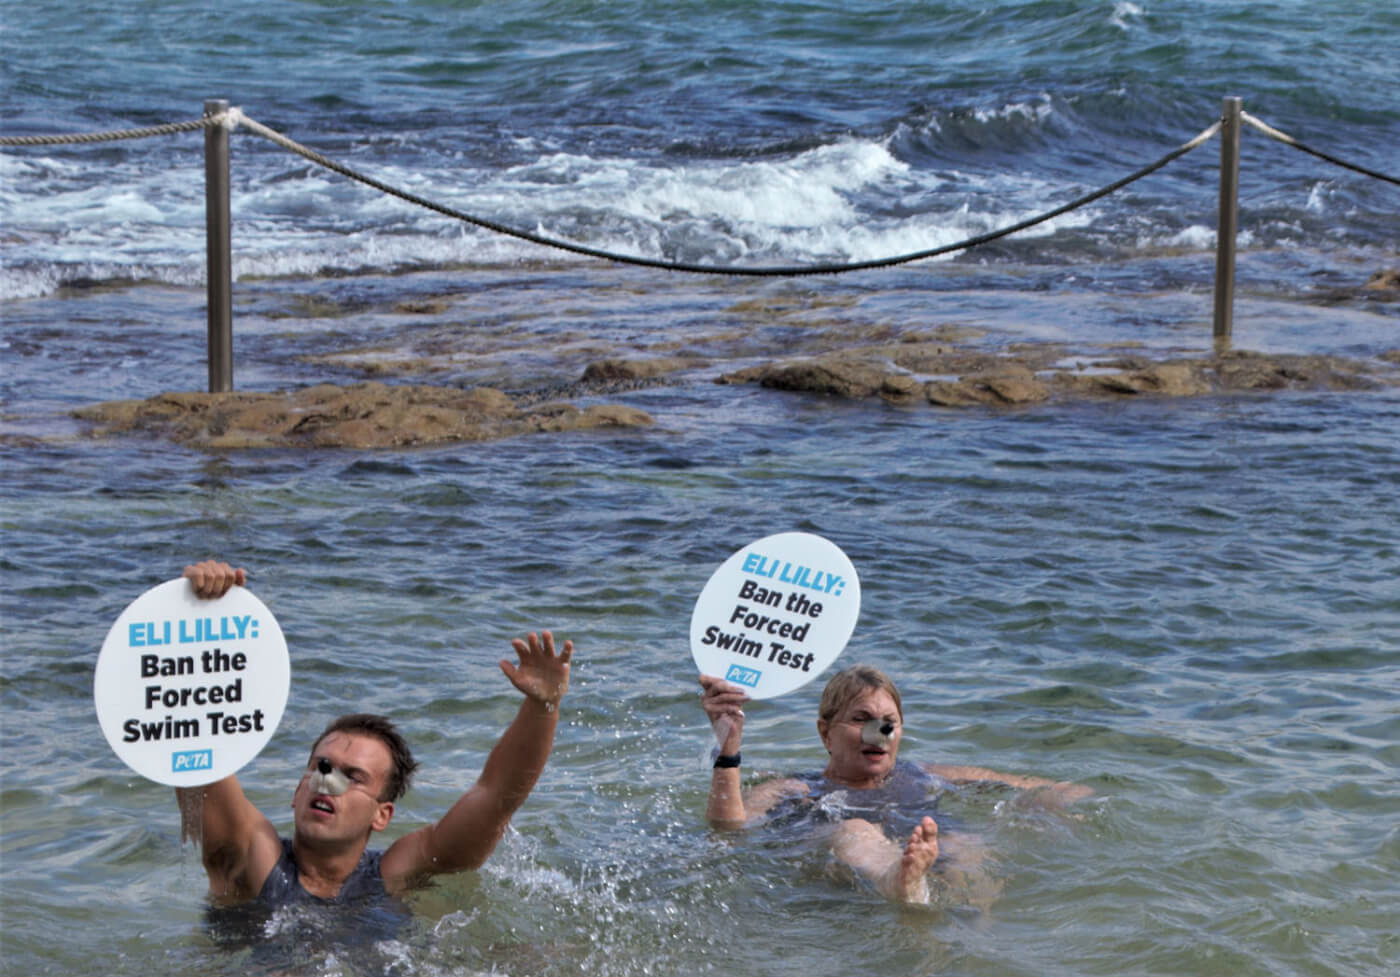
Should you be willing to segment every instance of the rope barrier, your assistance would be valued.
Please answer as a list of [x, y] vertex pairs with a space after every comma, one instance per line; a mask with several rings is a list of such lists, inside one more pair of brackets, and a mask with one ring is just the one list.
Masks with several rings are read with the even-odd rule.
[[1158, 160], [1115, 182], [1047, 212], [1000, 229], [947, 245], [888, 258], [837, 264], [752, 267], [676, 262], [615, 253], [525, 231], [462, 212], [384, 183], [332, 160], [249, 118], [235, 108], [228, 111], [234, 122], [317, 164], [384, 192], [447, 216], [532, 243], [603, 260], [670, 271], [754, 277], [794, 277], [890, 267], [978, 246], [1029, 228], [1106, 196], [1159, 169], [1207, 141], [1221, 128], [1217, 121], [1195, 137]]
[[1300, 142], [1293, 137], [1276, 129], [1245, 111], [1240, 111], [1241, 119], [1270, 138], [1336, 165], [1373, 178], [1400, 185], [1400, 179], [1362, 166], [1345, 161], [1321, 151], [1310, 147]]
[[222, 116], [209, 116], [197, 120], [133, 129], [80, 134], [12, 137], [0, 137], [0, 146], [31, 146], [73, 144], [141, 138], [187, 132], [224, 124], [225, 120]]
[[[0, 137], [0, 146], [32, 146], [91, 143], [166, 135], [222, 126], [232, 129], [240, 126], [316, 164], [385, 193], [443, 215], [531, 243], [602, 260], [669, 271], [753, 277], [795, 277], [891, 267], [973, 248], [1030, 228], [1109, 195], [1163, 167], [1212, 138], [1222, 127], [1218, 121], [1190, 140], [1155, 161], [1114, 182], [1046, 212], [1004, 227], [950, 244], [891, 257], [863, 261], [792, 266], [761, 266], [711, 265], [627, 255], [526, 231], [461, 211], [388, 184], [339, 163], [246, 116], [236, 107], [224, 112], [189, 121], [132, 129], [68, 135]], [[1400, 184], [1400, 179], [1338, 158], [1305, 145], [1244, 111], [1240, 118], [1270, 138], [1344, 168], [1394, 184]]]
[[0, 137], [0, 147], [41, 146], [92, 143], [205, 130], [206, 218], [209, 306], [209, 382], [211, 391], [232, 390], [232, 346], [231, 261], [228, 169], [230, 132], [240, 126], [326, 169], [433, 212], [531, 243], [597, 259], [662, 270], [747, 277], [797, 277], [891, 267], [979, 246], [1039, 225], [1102, 198], [1158, 170], [1220, 134], [1222, 138], [1219, 224], [1217, 228], [1215, 335], [1217, 345], [1228, 342], [1233, 293], [1240, 127], [1244, 121], [1269, 137], [1334, 164], [1397, 185], [1398, 179], [1342, 160], [1309, 147], [1242, 111], [1240, 97], [1226, 97], [1221, 118], [1184, 144], [1122, 178], [1039, 215], [955, 243], [887, 258], [855, 262], [751, 267], [680, 262], [622, 254], [533, 233], [466, 213], [385, 183], [331, 159], [250, 118], [223, 99], [206, 99], [201, 119], [156, 126], [84, 134]]

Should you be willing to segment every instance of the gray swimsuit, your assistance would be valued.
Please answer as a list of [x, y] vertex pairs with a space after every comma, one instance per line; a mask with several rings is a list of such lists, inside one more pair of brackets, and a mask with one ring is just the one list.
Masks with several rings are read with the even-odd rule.
[[928, 772], [913, 762], [900, 760], [883, 785], [868, 789], [851, 789], [827, 780], [820, 772], [796, 776], [808, 787], [808, 794], [784, 801], [774, 809], [770, 821], [781, 826], [796, 823], [831, 822], [860, 817], [880, 826], [888, 833], [902, 838], [908, 835], [925, 815], [933, 815], [936, 810], [938, 795], [950, 786], [946, 780]]
[[282, 843], [282, 854], [260, 889], [257, 900], [268, 908], [305, 903], [327, 906], [377, 899], [388, 899], [380, 869], [381, 852], [366, 850], [355, 868], [342, 885], [336, 896], [328, 899], [313, 895], [300, 884], [299, 871], [293, 856], [293, 841], [283, 838]]
[[401, 939], [413, 915], [407, 904], [387, 893], [380, 869], [381, 852], [367, 850], [334, 898], [321, 898], [303, 888], [290, 839], [281, 839], [282, 853], [253, 901], [229, 907], [210, 906], [206, 914], [210, 936], [225, 948], [253, 947], [255, 963], [300, 960], [306, 952], [319, 949], [369, 947], [380, 941]]

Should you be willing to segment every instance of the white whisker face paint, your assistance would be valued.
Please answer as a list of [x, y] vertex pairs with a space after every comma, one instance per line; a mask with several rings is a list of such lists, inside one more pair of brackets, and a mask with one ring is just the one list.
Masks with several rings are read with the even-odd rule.
[[321, 756], [317, 761], [317, 769], [310, 774], [309, 786], [312, 794], [331, 796], [338, 796], [346, 792], [350, 786], [350, 778], [342, 771], [335, 768], [327, 758]]
[[896, 725], [892, 721], [876, 718], [872, 718], [863, 724], [861, 735], [862, 743], [888, 750], [891, 744]]

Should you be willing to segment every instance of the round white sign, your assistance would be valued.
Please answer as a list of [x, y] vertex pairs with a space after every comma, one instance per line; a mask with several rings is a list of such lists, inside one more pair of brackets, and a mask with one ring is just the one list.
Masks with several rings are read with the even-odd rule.
[[790, 692], [814, 679], [842, 652], [854, 629], [860, 606], [860, 584], [853, 565], [839, 548], [823, 537], [792, 531], [766, 537], [741, 548], [714, 572], [696, 602], [690, 628], [691, 653], [702, 674], [715, 675], [742, 686], [753, 699], [771, 698]]
[[286, 703], [290, 681], [288, 651], [281, 629], [264, 604], [243, 587], [235, 587], [217, 601], [197, 598], [189, 581], [181, 578], [156, 586], [140, 596], [123, 611], [105, 638], [95, 669], [94, 696], [99, 723], [111, 747], [132, 770], [149, 779], [171, 786], [188, 787], [211, 783], [236, 772], [260, 752], [277, 729]]

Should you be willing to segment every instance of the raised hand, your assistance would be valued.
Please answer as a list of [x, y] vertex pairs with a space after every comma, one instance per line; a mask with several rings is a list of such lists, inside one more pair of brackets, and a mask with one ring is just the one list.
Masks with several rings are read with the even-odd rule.
[[512, 644], [519, 660], [518, 665], [503, 658], [499, 664], [504, 674], [519, 691], [551, 710], [555, 708], [567, 690], [570, 673], [570, 664], [574, 648], [571, 640], [566, 640], [561, 650], [556, 655], [554, 639], [550, 631], [544, 630], [538, 635], [532, 631], [526, 638], [513, 639]]
[[190, 580], [196, 596], [203, 599], [216, 599], [222, 597], [235, 585], [242, 586], [246, 581], [246, 571], [242, 568], [235, 569], [227, 563], [210, 559], [184, 567], [183, 576]]
[[698, 680], [703, 689], [701, 704], [711, 723], [722, 753], [732, 755], [739, 751], [742, 741], [744, 718], [742, 705], [750, 700], [748, 694], [732, 683], [709, 675], [701, 675]]

